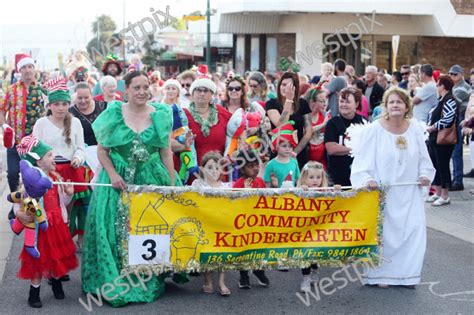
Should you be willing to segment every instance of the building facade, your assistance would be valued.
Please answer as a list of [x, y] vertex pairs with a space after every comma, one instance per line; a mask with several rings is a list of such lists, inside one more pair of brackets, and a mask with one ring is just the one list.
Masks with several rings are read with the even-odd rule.
[[221, 15], [220, 20], [219, 33], [233, 33], [234, 51], [234, 66], [237, 72], [260, 69], [271, 73], [278, 70], [278, 61], [283, 57], [300, 65], [302, 72], [309, 75], [320, 74], [320, 66], [324, 62], [342, 58], [355, 67], [358, 74], [362, 74], [365, 66], [371, 64], [391, 72], [404, 64], [431, 63], [436, 68], [445, 72], [455, 63], [461, 64], [466, 70], [466, 74], [474, 64], [474, 10], [473, 1], [459, 0], [434, 0], [416, 1], [400, 0], [395, 3], [390, 1], [307, 1], [265, 0], [257, 1], [237, 0], [222, 3], [219, 9]]

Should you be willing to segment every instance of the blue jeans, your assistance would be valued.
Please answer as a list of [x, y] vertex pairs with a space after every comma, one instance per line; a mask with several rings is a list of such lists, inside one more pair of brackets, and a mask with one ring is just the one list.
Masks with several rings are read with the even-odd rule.
[[464, 119], [464, 113], [460, 113], [460, 114], [457, 120], [458, 141], [454, 148], [452, 155], [453, 167], [453, 184], [463, 184], [463, 138], [461, 130], [462, 130], [458, 122], [463, 121]]
[[13, 192], [17, 190], [19, 185], [19, 166], [20, 158], [16, 149], [16, 145], [12, 148], [8, 148], [7, 151], [7, 170], [8, 174], [7, 176], [9, 187], [11, 192]]

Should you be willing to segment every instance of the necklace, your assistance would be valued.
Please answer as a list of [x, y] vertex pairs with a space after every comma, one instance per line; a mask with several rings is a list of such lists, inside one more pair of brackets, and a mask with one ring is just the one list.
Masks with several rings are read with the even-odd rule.
[[190, 112], [193, 118], [200, 126], [204, 137], [208, 137], [210, 132], [211, 127], [217, 124], [218, 120], [217, 110], [214, 105], [211, 104], [208, 109], [210, 112], [208, 117], [206, 121], [200, 116], [208, 112], [202, 113], [198, 112], [194, 103], [191, 103], [189, 109]]

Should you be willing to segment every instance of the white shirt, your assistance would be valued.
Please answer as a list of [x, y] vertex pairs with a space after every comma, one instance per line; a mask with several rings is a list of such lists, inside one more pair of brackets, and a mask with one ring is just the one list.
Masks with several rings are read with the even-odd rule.
[[85, 160], [85, 153], [84, 134], [82, 126], [78, 118], [72, 117], [71, 126], [71, 131], [70, 135], [71, 139], [71, 143], [69, 146], [66, 144], [65, 137], [63, 134], [64, 130], [59, 128], [50, 121], [47, 117], [43, 117], [36, 122], [33, 129], [33, 135], [53, 148], [53, 152], [55, 156], [61, 156], [67, 160], [71, 161], [75, 157], [79, 159], [82, 165]]

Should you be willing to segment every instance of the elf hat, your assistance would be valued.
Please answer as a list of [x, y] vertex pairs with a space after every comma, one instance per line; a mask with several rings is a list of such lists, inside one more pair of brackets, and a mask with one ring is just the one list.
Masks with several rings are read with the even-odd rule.
[[293, 129], [294, 121], [291, 121], [291, 120], [279, 127], [272, 130], [273, 135], [272, 138], [272, 145], [275, 151], [276, 151], [277, 145], [284, 140], [288, 141], [293, 147], [294, 149], [297, 145], [294, 135], [294, 127]]
[[34, 61], [32, 57], [26, 54], [17, 54], [15, 55], [16, 71], [18, 72], [24, 66], [29, 65], [33, 65], [34, 67]]
[[21, 159], [27, 160], [32, 164], [36, 166], [36, 162], [45, 156], [48, 152], [52, 150], [50, 146], [46, 144], [33, 135], [29, 135], [21, 139], [20, 143], [17, 146], [17, 151]]
[[58, 78], [52, 79], [45, 83], [45, 87], [48, 91], [48, 102], [49, 104], [54, 103], [60, 101], [62, 101], [70, 103], [71, 99], [70, 94], [67, 88], [67, 81], [65, 78], [59, 77]]
[[205, 76], [199, 76], [191, 85], [190, 89], [190, 93], [192, 96], [194, 89], [201, 87], [203, 87], [207, 88], [212, 91], [213, 94], [215, 94], [217, 89], [216, 85], [209, 77]]

